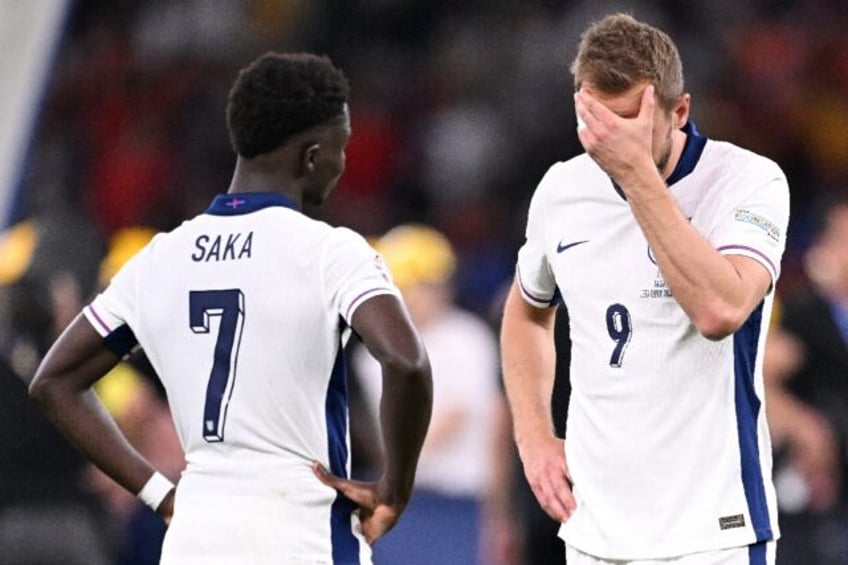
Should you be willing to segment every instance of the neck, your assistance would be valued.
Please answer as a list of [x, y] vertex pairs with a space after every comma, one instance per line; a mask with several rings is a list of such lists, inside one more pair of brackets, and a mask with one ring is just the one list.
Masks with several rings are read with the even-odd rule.
[[262, 155], [250, 160], [238, 157], [233, 175], [227, 193], [234, 193], [269, 192], [281, 194], [292, 200], [296, 204], [301, 208], [303, 203], [302, 189], [296, 179], [280, 173], [281, 167]]
[[682, 155], [686, 143], [687, 135], [686, 133], [679, 129], [675, 129], [671, 135], [672, 146], [668, 161], [661, 172], [663, 179], [668, 179], [674, 171]]

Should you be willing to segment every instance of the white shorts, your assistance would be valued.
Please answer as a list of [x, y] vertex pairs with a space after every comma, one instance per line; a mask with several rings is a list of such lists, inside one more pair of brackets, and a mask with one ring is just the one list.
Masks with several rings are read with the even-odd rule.
[[569, 565], [774, 565], [776, 557], [776, 541], [769, 541], [747, 546], [695, 553], [676, 557], [661, 559], [633, 560], [614, 560], [600, 558], [584, 553], [566, 544], [566, 560]]

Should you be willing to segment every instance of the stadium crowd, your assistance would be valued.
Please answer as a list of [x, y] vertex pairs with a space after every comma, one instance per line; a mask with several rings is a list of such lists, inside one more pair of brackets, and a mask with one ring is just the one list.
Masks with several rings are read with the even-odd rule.
[[[225, 191], [234, 160], [223, 121], [227, 88], [236, 69], [263, 51], [302, 50], [328, 54], [350, 79], [353, 136], [347, 151], [347, 169], [333, 198], [310, 214], [376, 237], [404, 223], [426, 224], [444, 234], [454, 247], [456, 266], [452, 281], [458, 306], [489, 320], [512, 276], [531, 192], [549, 165], [579, 152], [568, 63], [585, 23], [612, 11], [628, 11], [669, 31], [679, 45], [693, 99], [693, 117], [704, 136], [729, 140], [776, 160], [788, 175], [792, 209], [788, 245], [776, 293], [788, 320], [785, 332], [799, 334], [799, 300], [822, 286], [820, 270], [811, 270], [822, 239], [822, 205], [848, 195], [848, 13], [840, 0], [671, 1], [555, 0], [322, 0], [116, 0], [78, 0], [72, 4], [38, 122], [13, 226], [0, 239], [0, 506], [0, 554], [26, 556], [24, 548], [65, 552], [55, 563], [155, 563], [164, 525], [76, 458], [22, 398], [25, 385], [48, 344], [113, 271], [154, 231], [172, 229], [179, 219], [201, 212], [215, 194]], [[848, 403], [848, 230], [834, 228], [835, 252], [824, 259], [837, 281], [833, 308], [843, 315], [827, 379], [803, 362], [795, 341], [781, 333], [774, 341], [772, 386], [801, 405], [820, 426], [794, 443], [792, 432], [774, 433], [778, 492], [785, 532], [777, 563], [848, 564], [848, 415], [837, 408]], [[142, 361], [127, 365], [100, 393], [137, 445], [176, 476], [182, 463], [167, 426], [162, 390]], [[520, 564], [521, 528], [533, 524], [519, 473], [494, 473], [489, 494], [515, 488], [513, 511], [498, 508], [498, 527], [480, 533], [481, 542], [504, 550], [481, 552], [483, 565]], [[31, 541], [57, 531], [74, 545], [55, 550]], [[371, 463], [366, 446], [354, 447], [354, 463], [366, 471]], [[501, 441], [492, 457], [512, 460], [516, 456]], [[798, 446], [818, 445], [813, 455]]]

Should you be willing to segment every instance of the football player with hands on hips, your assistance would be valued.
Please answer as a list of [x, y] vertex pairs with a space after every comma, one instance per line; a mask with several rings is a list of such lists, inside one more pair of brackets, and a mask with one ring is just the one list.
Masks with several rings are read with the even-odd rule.
[[[690, 97], [684, 90], [682, 66], [676, 46], [664, 32], [622, 13], [592, 23], [583, 33], [573, 65], [577, 135], [586, 153], [553, 165], [538, 185], [530, 204], [525, 242], [518, 254], [516, 276], [504, 310], [501, 335], [504, 381], [514, 421], [514, 432], [527, 479], [542, 507], [560, 523], [568, 564], [645, 563], [756, 565], [773, 563], [779, 534], [763, 393], [762, 356], [789, 216], [788, 189], [784, 174], [773, 161], [731, 144], [705, 138], [689, 119]], [[568, 310], [571, 327], [571, 394], [565, 441], [554, 436], [549, 407], [554, 371], [553, 331], [555, 306], [561, 300]]]
[[[334, 188], [345, 167], [345, 148], [351, 135], [347, 78], [328, 58], [304, 53], [287, 54], [266, 53], [241, 70], [228, 96], [227, 123], [237, 159], [229, 191], [214, 198], [206, 211], [159, 235], [129, 260], [56, 341], [38, 369], [29, 391], [56, 425], [94, 464], [170, 522], [163, 546], [161, 564], [250, 565], [302, 563], [371, 564], [371, 544], [394, 526], [410, 499], [418, 458], [431, 415], [432, 383], [428, 355], [381, 257], [359, 234], [309, 218], [302, 211], [304, 204], [320, 205]], [[187, 464], [176, 487], [131, 447], [90, 387], [125, 356], [140, 345], [163, 383]], [[381, 367], [383, 382], [380, 416], [386, 467], [376, 482], [351, 481], [344, 346], [354, 331]]]

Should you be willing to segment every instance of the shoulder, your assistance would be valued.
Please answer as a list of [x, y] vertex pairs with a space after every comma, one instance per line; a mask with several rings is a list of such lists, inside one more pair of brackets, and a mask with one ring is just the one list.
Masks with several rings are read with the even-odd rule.
[[376, 253], [365, 237], [352, 229], [345, 227], [333, 227], [320, 221], [320, 225], [313, 226], [321, 234], [320, 238], [324, 241], [322, 247], [331, 255], [335, 252], [351, 253], [372, 255]]
[[773, 160], [765, 156], [727, 141], [718, 141], [710, 139], [707, 143], [703, 156], [707, 164], [717, 165], [744, 175], [752, 175], [779, 178], [785, 180], [785, 175], [779, 165]]
[[333, 227], [322, 222], [313, 227], [321, 233], [314, 246], [325, 269], [353, 268], [360, 265], [377, 261], [378, 255], [376, 251], [363, 236], [350, 228], [342, 227]]
[[559, 187], [572, 185], [577, 186], [581, 185], [583, 182], [597, 178], [606, 178], [606, 176], [597, 164], [586, 153], [583, 153], [564, 161], [557, 162], [550, 166], [540, 181], [538, 190], [549, 190], [555, 187]]
[[362, 245], [369, 246], [365, 237], [354, 230], [346, 227], [333, 227], [322, 223], [327, 229], [328, 238], [337, 242], [345, 242], [357, 245]]
[[565, 200], [578, 199], [587, 194], [598, 194], [598, 185], [610, 182], [608, 176], [585, 152], [567, 160], [554, 163], [545, 173], [533, 193], [531, 208], [540, 211], [548, 205]]

